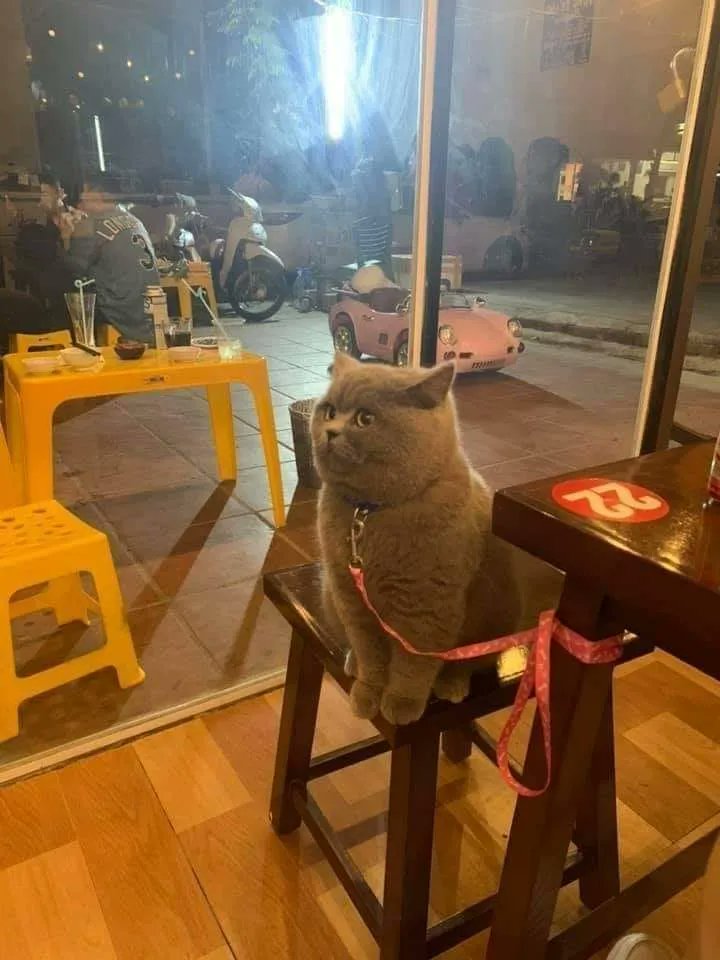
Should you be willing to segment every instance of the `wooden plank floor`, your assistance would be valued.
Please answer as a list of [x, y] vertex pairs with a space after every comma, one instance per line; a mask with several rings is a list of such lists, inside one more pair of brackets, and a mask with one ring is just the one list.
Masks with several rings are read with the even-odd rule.
[[[282, 691], [277, 691], [0, 790], [0, 958], [8, 960], [373, 960], [377, 950], [305, 829], [281, 842], [269, 829], [266, 807]], [[635, 877], [693, 831], [720, 817], [720, 686], [659, 653], [620, 668], [616, 680], [619, 804], [624, 880]], [[487, 760], [477, 757], [460, 767], [441, 761], [431, 911], [434, 919], [452, 912], [495, 889], [514, 800]], [[382, 880], [388, 758], [380, 757], [317, 784], [315, 792], [378, 895]], [[698, 921], [698, 884], [654, 914], [644, 926], [681, 951]], [[323, 694], [317, 749], [327, 749], [368, 734], [367, 726], [350, 716], [343, 696], [329, 684]], [[560, 928], [580, 910], [573, 886], [562, 893], [555, 918]], [[484, 935], [444, 955], [452, 960], [483, 957]], [[502, 713], [487, 719], [487, 728], [496, 733], [504, 719]], [[521, 755], [528, 722], [520, 729], [514, 751]]]

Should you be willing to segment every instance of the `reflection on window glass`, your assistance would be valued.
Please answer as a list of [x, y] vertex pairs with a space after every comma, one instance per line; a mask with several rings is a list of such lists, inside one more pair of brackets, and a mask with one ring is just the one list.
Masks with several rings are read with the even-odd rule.
[[[306, 412], [324, 391], [335, 348], [407, 363], [421, 0], [4, 0], [0, 53], [0, 355], [66, 344], [68, 337], [104, 347], [103, 365], [81, 349], [63, 356], [90, 365], [81, 373], [89, 396], [116, 374], [144, 391], [66, 407], [54, 433], [57, 498], [111, 534], [132, 635], [145, 669], [145, 684], [124, 691], [105, 673], [28, 706], [30, 737], [0, 746], [0, 767], [14, 758], [221, 692], [226, 698], [282, 682], [290, 634], [262, 597], [262, 573], [316, 556], [312, 517], [314, 481]], [[232, 391], [233, 417], [227, 416], [228, 391], [209, 389], [212, 417], [202, 387], [218, 375], [216, 365], [247, 353], [267, 355], [276, 433], [239, 383]], [[92, 646], [78, 623], [58, 641], [52, 621], [51, 653]], [[20, 647], [25, 661], [40, 648], [35, 622], [22, 617]], [[506, 177], [502, 159], [493, 148], [484, 159], [490, 178]], [[370, 311], [390, 324], [366, 339], [359, 335]], [[290, 505], [288, 524], [273, 543], [271, 524], [282, 518], [283, 504]], [[168, 389], [187, 374], [197, 389]], [[296, 453], [291, 425], [301, 431]], [[218, 466], [214, 437], [222, 439]]]
[[[640, 388], [671, 204], [675, 193], [702, 1], [640, 0], [458, 0], [454, 52], [442, 274], [445, 284], [483, 296], [485, 310], [519, 324], [525, 349], [500, 376], [460, 380], [457, 390], [471, 458], [498, 486], [630, 456]], [[696, 356], [688, 362], [717, 374], [720, 351], [720, 229], [716, 202], [705, 246], [703, 282], [698, 293], [692, 351], [714, 350], [713, 358]], [[716, 419], [712, 382], [708, 377], [694, 395], [696, 423]], [[487, 332], [474, 351], [498, 363], [500, 346]]]
[[621, 270], [656, 274], [674, 183], [700, 8], [700, 2], [679, 7], [668, 0], [649, 9], [645, 4], [601, 4], [595, 0], [545, 0], [540, 6], [516, 0], [508, 4], [462, 2], [459, 9], [454, 75], [446, 247], [462, 247], [466, 270], [508, 275], [524, 272], [539, 276], [590, 273], [609, 262]]
[[[88, 178], [105, 190], [109, 208], [121, 204], [145, 225], [161, 264], [179, 259], [217, 262], [214, 277], [219, 300], [247, 319], [263, 319], [277, 311], [289, 292], [302, 307], [328, 307], [332, 289], [365, 263], [378, 262], [387, 280], [395, 280], [393, 253], [410, 258], [419, 50], [420, 0], [209, 0], [203, 12], [189, 0], [94, 3], [84, 0], [11, 0], [6, 34], [14, 95], [4, 105], [13, 134], [0, 148], [4, 187], [36, 194], [41, 172], [64, 192], [63, 212], [79, 220], [86, 214], [81, 197]], [[513, 203], [503, 149], [490, 142], [483, 158], [489, 182], [506, 184], [501, 204]], [[243, 244], [248, 240], [265, 244], [270, 252], [253, 264]], [[13, 216], [32, 220], [37, 212], [27, 205]], [[497, 205], [491, 188], [481, 203]], [[225, 248], [214, 243], [228, 234]]]

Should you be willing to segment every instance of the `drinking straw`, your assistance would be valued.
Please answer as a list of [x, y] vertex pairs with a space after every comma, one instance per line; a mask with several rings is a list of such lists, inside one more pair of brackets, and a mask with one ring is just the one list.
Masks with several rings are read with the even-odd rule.
[[187, 281], [183, 276], [180, 281], [186, 286], [193, 296], [200, 300], [209, 314], [213, 323], [221, 332], [224, 338], [229, 341], [231, 339], [227, 331], [217, 315], [213, 311], [206, 300], [204, 288], [200, 288], [196, 291]]
[[80, 298], [81, 320], [84, 339], [87, 343], [88, 339], [92, 339], [92, 343], [88, 345], [94, 346], [94, 329], [92, 332], [92, 338], [90, 338], [87, 326], [84, 298], [84, 289], [85, 287], [94, 283], [94, 279], [91, 278], [84, 280], [79, 279], [74, 281], [74, 286], [78, 289]]

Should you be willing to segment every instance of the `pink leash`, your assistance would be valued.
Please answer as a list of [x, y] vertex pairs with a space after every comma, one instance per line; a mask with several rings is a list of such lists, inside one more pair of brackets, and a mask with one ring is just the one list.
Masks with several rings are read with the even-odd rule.
[[[572, 656], [584, 664], [607, 664], [615, 662], [621, 657], [623, 650], [621, 639], [616, 637], [594, 642], [588, 640], [559, 622], [553, 610], [542, 612], [537, 628], [486, 641], [438, 652], [419, 651], [383, 620], [368, 597], [362, 566], [350, 564], [349, 571], [366, 607], [371, 611], [386, 634], [399, 642], [408, 653], [451, 661], [462, 661], [499, 653], [520, 646], [530, 647], [526, 667], [520, 682], [511, 713], [497, 743], [497, 763], [502, 777], [511, 788], [523, 797], [536, 797], [542, 795], [550, 784], [552, 765], [552, 752], [550, 702], [550, 651], [552, 640], [556, 641]], [[510, 769], [509, 754], [510, 739], [533, 692], [536, 698], [543, 734], [545, 758], [547, 771], [545, 785], [540, 789], [531, 789], [515, 779]]]

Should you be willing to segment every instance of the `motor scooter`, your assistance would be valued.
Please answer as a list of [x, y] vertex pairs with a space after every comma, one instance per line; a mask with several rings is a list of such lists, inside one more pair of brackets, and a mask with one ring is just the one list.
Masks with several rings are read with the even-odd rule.
[[210, 260], [216, 295], [219, 301], [227, 300], [236, 312], [248, 321], [263, 321], [274, 315], [281, 307], [286, 297], [287, 289], [285, 267], [280, 257], [267, 247], [267, 237], [260, 206], [254, 199], [229, 190], [233, 197], [234, 215], [229, 225], [226, 238], [218, 238], [210, 244]]

